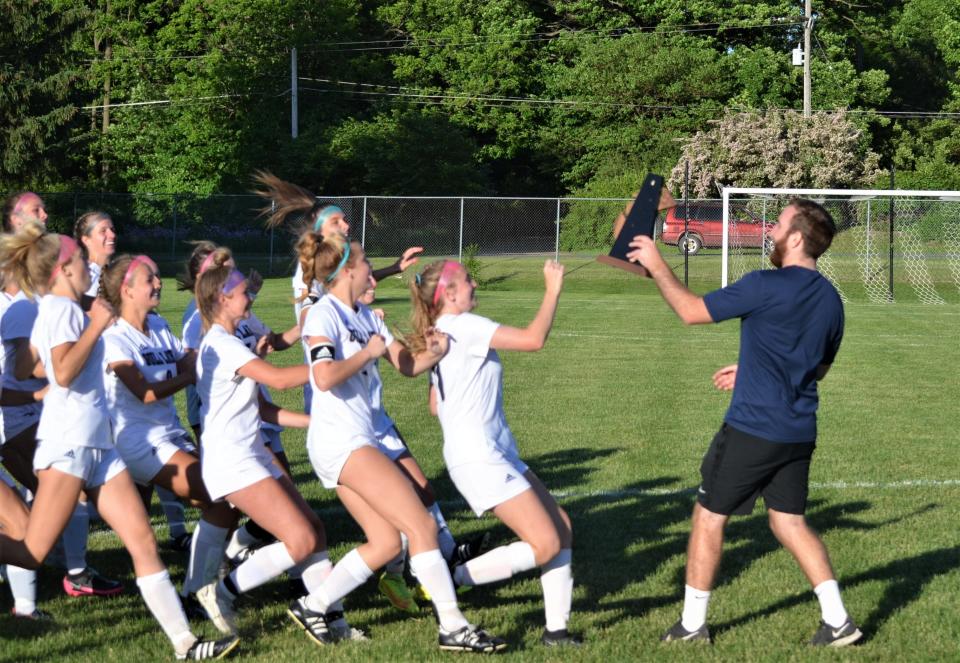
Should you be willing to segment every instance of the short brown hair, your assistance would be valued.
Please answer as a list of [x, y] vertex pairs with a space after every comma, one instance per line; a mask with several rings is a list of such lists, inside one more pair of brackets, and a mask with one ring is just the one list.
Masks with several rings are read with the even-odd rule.
[[830, 246], [837, 230], [836, 225], [830, 213], [821, 205], [808, 199], [792, 198], [789, 204], [795, 211], [791, 221], [791, 229], [800, 232], [804, 242], [804, 251], [811, 258], [818, 259]]

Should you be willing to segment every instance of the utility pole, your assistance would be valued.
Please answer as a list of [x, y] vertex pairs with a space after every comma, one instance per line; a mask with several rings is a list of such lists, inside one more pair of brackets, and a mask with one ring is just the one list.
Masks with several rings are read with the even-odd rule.
[[803, 75], [803, 116], [809, 118], [811, 115], [811, 73], [810, 68], [811, 52], [811, 42], [814, 19], [812, 13], [812, 0], [805, 0], [804, 42]]
[[297, 50], [294, 46], [291, 50], [290, 70], [291, 74], [291, 138], [295, 140], [298, 136], [298, 84], [297, 61]]

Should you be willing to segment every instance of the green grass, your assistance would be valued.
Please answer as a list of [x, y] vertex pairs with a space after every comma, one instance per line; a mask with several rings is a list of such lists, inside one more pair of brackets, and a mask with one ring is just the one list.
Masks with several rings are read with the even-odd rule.
[[[820, 444], [812, 468], [809, 518], [830, 549], [847, 606], [868, 635], [864, 646], [840, 652], [813, 651], [805, 643], [820, 620], [816, 601], [797, 566], [769, 534], [762, 509], [731, 521], [719, 583], [709, 612], [715, 647], [662, 647], [657, 639], [681, 611], [685, 548], [700, 459], [722, 418], [729, 396], [711, 388], [712, 371], [737, 359], [738, 323], [684, 329], [661, 300], [652, 283], [580, 258], [570, 258], [565, 291], [550, 342], [540, 354], [503, 354], [505, 406], [524, 458], [561, 500], [574, 522], [575, 594], [571, 627], [586, 634], [587, 645], [578, 652], [549, 652], [536, 643], [543, 624], [541, 592], [536, 573], [470, 592], [462, 600], [467, 616], [510, 641], [507, 659], [528, 661], [577, 660], [955, 660], [960, 630], [956, 596], [960, 583], [960, 547], [956, 535], [960, 511], [960, 456], [956, 450], [959, 306], [848, 304], [846, 337], [834, 368], [821, 386]], [[129, 561], [113, 534], [98, 529], [91, 537], [90, 563], [125, 580], [130, 593], [112, 601], [80, 601], [63, 597], [57, 571], [46, 569], [40, 575], [41, 605], [55, 615], [55, 626], [24, 624], [0, 615], [0, 660], [142, 661], [171, 659], [171, 648], [136, 593]], [[285, 585], [277, 581], [255, 591], [241, 604], [242, 658], [262, 660], [399, 660], [450, 659], [436, 650], [432, 617], [409, 618], [390, 609], [371, 581], [346, 600], [351, 622], [367, 631], [372, 641], [318, 649], [285, 617]], [[491, 530], [495, 544], [512, 539], [493, 518], [475, 519], [457, 495], [442, 467], [440, 429], [426, 412], [424, 379], [404, 379], [388, 368], [384, 372], [387, 405], [435, 488], [455, 535]], [[535, 313], [542, 294], [541, 260], [504, 258], [485, 260], [478, 312], [507, 324], [524, 325]], [[311, 472], [299, 430], [283, 436], [301, 491], [325, 520], [335, 559], [358, 542], [360, 532]], [[258, 314], [278, 330], [291, 323], [288, 278], [270, 280], [256, 304]], [[390, 322], [403, 326], [409, 308], [401, 280], [391, 277], [377, 293]], [[186, 298], [167, 284], [163, 308], [176, 329]], [[693, 287], [701, 293], [716, 285], [712, 274], [695, 273]], [[174, 578], [182, 579], [183, 559], [164, 553]], [[281, 405], [298, 407], [300, 392], [276, 394]], [[294, 363], [300, 356], [294, 349], [275, 360]], [[198, 631], [212, 636], [212, 626], [202, 623]], [[166, 535], [157, 509], [158, 536]]]

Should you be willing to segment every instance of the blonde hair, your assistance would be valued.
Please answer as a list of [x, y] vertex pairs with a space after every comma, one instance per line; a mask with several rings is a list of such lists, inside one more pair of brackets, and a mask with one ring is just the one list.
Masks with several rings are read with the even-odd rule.
[[441, 302], [434, 303], [435, 294], [444, 268], [448, 261], [440, 260], [427, 265], [410, 283], [411, 299], [412, 308], [410, 316], [410, 323], [413, 330], [403, 338], [411, 353], [418, 354], [426, 349], [427, 345], [425, 337], [426, 330], [434, 325], [441, 307]]
[[60, 252], [60, 235], [48, 233], [43, 225], [37, 222], [30, 222], [21, 228], [18, 233], [0, 235], [0, 270], [11, 276], [28, 297], [36, 295], [41, 287], [45, 292], [57, 264]]
[[[341, 235], [335, 234], [325, 239], [320, 233], [308, 231], [301, 235], [296, 245], [296, 251], [303, 275], [304, 284], [308, 285], [315, 280], [325, 284], [330, 276], [335, 274], [347, 250], [348, 240]], [[353, 250], [344, 266], [353, 267], [356, 263], [357, 251]], [[297, 300], [301, 301], [309, 295], [309, 289]], [[359, 241], [350, 243], [360, 248]]]
[[219, 298], [228, 279], [235, 268], [226, 265], [220, 264], [205, 271], [198, 277], [194, 293], [197, 309], [202, 319], [202, 327], [205, 333], [212, 326], [214, 318], [219, 310]]

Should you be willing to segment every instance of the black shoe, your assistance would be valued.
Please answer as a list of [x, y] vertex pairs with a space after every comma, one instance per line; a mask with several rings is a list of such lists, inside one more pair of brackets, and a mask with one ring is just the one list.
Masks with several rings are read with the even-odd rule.
[[197, 640], [185, 654], [177, 654], [177, 660], [200, 660], [221, 659], [226, 657], [236, 648], [239, 643], [239, 638], [235, 636], [214, 641], [208, 640]]
[[863, 634], [856, 625], [850, 617], [839, 627], [835, 628], [822, 621], [817, 631], [811, 639], [810, 644], [816, 646], [843, 647], [853, 644], [862, 638]]
[[694, 631], [687, 631], [682, 624], [682, 620], [678, 620], [661, 638], [661, 642], [688, 641], [698, 641], [710, 644], [712, 640], [705, 623], [698, 629]]
[[103, 596], [108, 597], [115, 596], [123, 592], [123, 586], [121, 582], [103, 577], [93, 568], [89, 567], [76, 574], [66, 574], [63, 579], [63, 589], [71, 597], [96, 596]]
[[193, 537], [192, 533], [184, 533], [174, 538], [170, 538], [161, 545], [166, 550], [173, 552], [184, 553], [189, 553], [191, 548], [192, 538]]
[[450, 565], [452, 569], [455, 565], [461, 565], [483, 553], [488, 544], [490, 536], [489, 531], [474, 537], [462, 542], [458, 542], [454, 550]]
[[333, 644], [335, 640], [327, 624], [326, 616], [322, 613], [312, 611], [306, 606], [304, 598], [296, 599], [288, 608], [287, 613], [307, 634], [317, 645]]
[[446, 651], [463, 651], [475, 653], [491, 653], [503, 650], [507, 647], [507, 643], [502, 639], [491, 635], [479, 628], [468, 624], [460, 629], [450, 632], [439, 631], [439, 649]]
[[203, 621], [207, 619], [207, 614], [203, 607], [193, 594], [189, 594], [186, 596], [181, 596], [181, 601], [184, 613], [190, 621]]
[[578, 647], [582, 645], [583, 641], [581, 636], [575, 634], [571, 634], [565, 629], [551, 631], [545, 629], [540, 640], [542, 644], [548, 647]]

